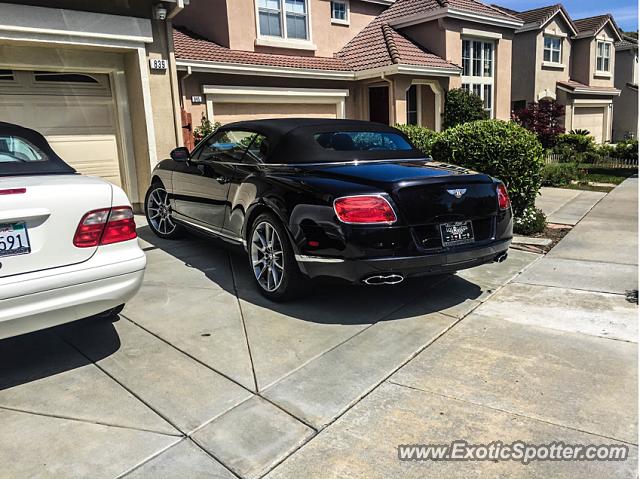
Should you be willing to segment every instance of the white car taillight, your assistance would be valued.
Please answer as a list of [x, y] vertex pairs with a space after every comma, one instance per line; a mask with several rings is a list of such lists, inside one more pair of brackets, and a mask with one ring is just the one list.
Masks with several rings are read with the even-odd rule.
[[84, 215], [77, 228], [73, 241], [74, 246], [81, 248], [115, 243], [130, 240], [137, 237], [136, 229], [132, 207], [124, 206], [107, 209], [93, 210]]

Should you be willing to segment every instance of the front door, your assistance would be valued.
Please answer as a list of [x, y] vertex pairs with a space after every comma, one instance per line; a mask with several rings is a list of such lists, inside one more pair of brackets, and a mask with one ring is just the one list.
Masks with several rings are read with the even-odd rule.
[[387, 125], [390, 123], [389, 114], [389, 90], [388, 86], [381, 86], [377, 87], [369, 87], [369, 121], [380, 123]]

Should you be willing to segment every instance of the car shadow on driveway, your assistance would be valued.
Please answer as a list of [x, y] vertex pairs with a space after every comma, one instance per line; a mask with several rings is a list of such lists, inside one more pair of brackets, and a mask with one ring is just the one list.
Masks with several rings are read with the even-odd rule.
[[[109, 356], [120, 348], [120, 339], [111, 320], [88, 318], [71, 323], [16, 337], [0, 340], [0, 391], [19, 385], [35, 381], [89, 365], [93, 362], [87, 356], [100, 359]], [[93, 351], [82, 353], [62, 339], [63, 332], [79, 326], [83, 327], [79, 329], [83, 334], [102, 338], [99, 342], [91, 341]]]
[[[354, 285], [338, 280], [318, 279], [309, 282], [309, 291], [298, 299], [285, 303], [277, 303], [264, 298], [259, 292], [250, 271], [246, 254], [242, 248], [214, 238], [204, 238], [194, 233], [181, 240], [167, 241], [155, 237], [146, 225], [138, 228], [138, 235], [146, 242], [152, 245], [145, 249], [149, 251], [156, 249], [162, 250], [188, 267], [201, 271], [209, 282], [236, 296], [243, 306], [254, 306], [297, 319], [324, 324], [341, 324], [345, 325], [370, 324], [383, 320], [393, 320], [439, 312], [448, 312], [454, 316], [458, 313], [450, 310], [475, 302], [484, 292], [480, 286], [456, 275], [442, 275], [407, 279], [401, 285], [387, 286], [376, 286]], [[162, 280], [171, 286], [173, 280], [168, 272]], [[146, 279], [156, 280], [148, 275]]]

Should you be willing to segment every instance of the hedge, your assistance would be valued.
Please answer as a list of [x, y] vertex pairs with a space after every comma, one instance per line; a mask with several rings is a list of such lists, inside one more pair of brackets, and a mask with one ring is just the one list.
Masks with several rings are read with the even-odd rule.
[[519, 217], [529, 207], [533, 206], [541, 186], [541, 173], [544, 163], [542, 146], [535, 135], [517, 124], [498, 120], [482, 120], [456, 126], [440, 134], [432, 147], [432, 157], [437, 161], [452, 163], [479, 171], [500, 179], [507, 186], [512, 203], [515, 216]]
[[436, 132], [425, 127], [414, 125], [409, 125], [399, 124], [394, 126], [404, 133], [418, 149], [422, 151], [427, 156], [431, 156], [432, 146], [440, 135]]

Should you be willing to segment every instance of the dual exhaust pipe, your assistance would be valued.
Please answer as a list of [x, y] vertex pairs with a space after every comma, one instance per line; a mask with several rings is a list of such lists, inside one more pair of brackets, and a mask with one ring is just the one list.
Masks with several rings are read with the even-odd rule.
[[[382, 285], [395, 285], [403, 282], [404, 278], [401, 274], [381, 274], [367, 277], [362, 281], [366, 284], [371, 286]], [[508, 253], [504, 252], [494, 258], [494, 262], [501, 263], [505, 261], [508, 257]]]

